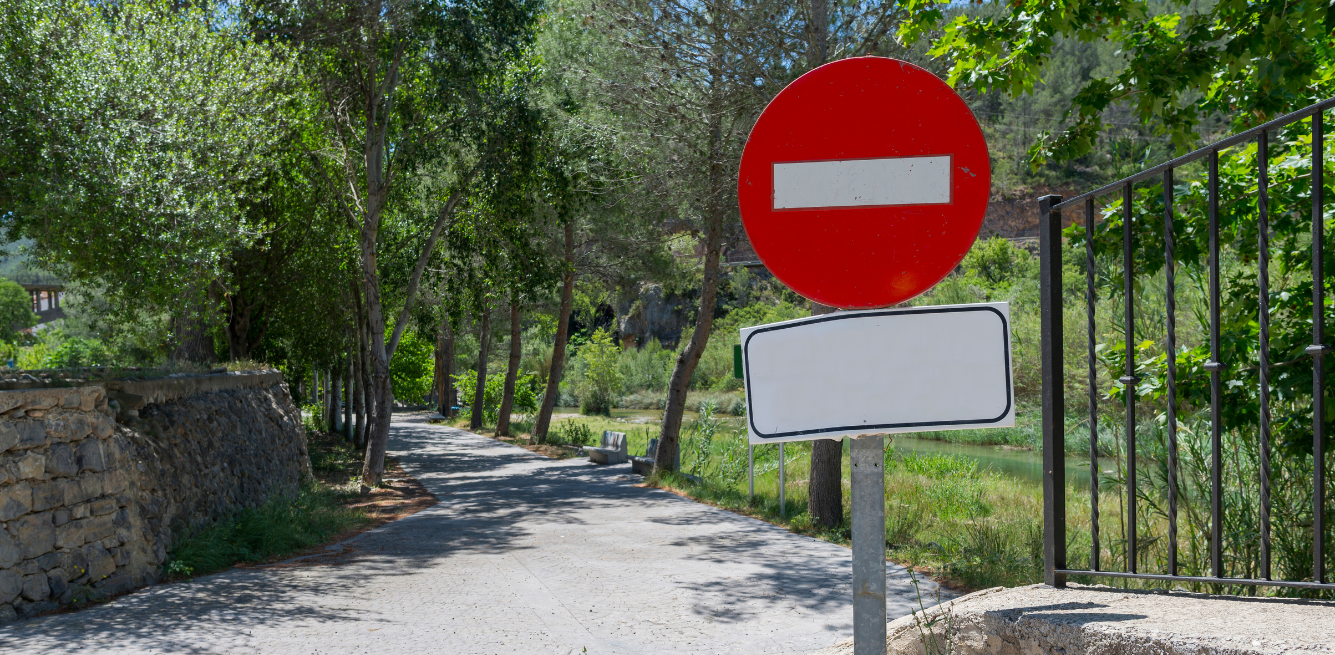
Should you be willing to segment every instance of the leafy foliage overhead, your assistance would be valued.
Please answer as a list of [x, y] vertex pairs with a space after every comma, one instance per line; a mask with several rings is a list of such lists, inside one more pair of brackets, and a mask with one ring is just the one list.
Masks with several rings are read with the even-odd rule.
[[220, 15], [155, 0], [139, 0], [105, 5], [69, 0], [19, 0], [0, 17], [0, 225], [6, 240], [33, 237], [35, 252], [43, 262], [74, 277], [106, 283], [150, 299], [169, 297], [200, 277], [219, 274], [230, 248], [255, 240], [261, 230], [245, 221], [240, 205], [264, 196], [258, 183], [267, 167], [267, 159], [293, 119], [294, 71], [278, 49], [242, 39]]
[[1335, 6], [1317, 0], [1195, 3], [1181, 0], [1153, 3], [1143, 0], [1022, 0], [980, 3], [982, 7], [962, 9], [947, 0], [909, 0], [902, 5], [910, 18], [900, 28], [899, 36], [910, 44], [934, 36], [929, 53], [949, 60], [949, 82], [984, 91], [995, 90], [1014, 96], [1033, 91], [1061, 39], [1118, 44], [1123, 64], [1114, 72], [1089, 79], [1074, 96], [1068, 115], [1069, 123], [1060, 133], [1044, 137], [1031, 149], [1031, 162], [1036, 166], [1051, 158], [1066, 160], [1091, 152], [1104, 127], [1104, 111], [1116, 104], [1130, 104], [1141, 122], [1153, 125], [1182, 149], [1197, 140], [1196, 128], [1207, 114], [1234, 115], [1236, 127], [1248, 126], [1306, 104], [1330, 91], [1332, 43]]

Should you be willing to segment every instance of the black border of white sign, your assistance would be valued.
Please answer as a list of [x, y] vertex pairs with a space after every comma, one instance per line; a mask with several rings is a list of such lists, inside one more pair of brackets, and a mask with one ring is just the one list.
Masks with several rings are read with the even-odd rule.
[[[751, 443], [771, 443], [874, 434], [1014, 426], [1014, 403], [1008, 302], [841, 312], [744, 329], [741, 333], [747, 404], [747, 424]], [[765, 350], [763, 335], [785, 331], [783, 345]], [[769, 372], [762, 379], [753, 379], [753, 363]], [[997, 317], [998, 321], [979, 321], [978, 313]], [[760, 366], [755, 356], [774, 359]], [[803, 403], [809, 398], [824, 398], [824, 402]], [[757, 428], [757, 423], [771, 426], [767, 432]], [[930, 318], [937, 320], [915, 321], [894, 319]]]

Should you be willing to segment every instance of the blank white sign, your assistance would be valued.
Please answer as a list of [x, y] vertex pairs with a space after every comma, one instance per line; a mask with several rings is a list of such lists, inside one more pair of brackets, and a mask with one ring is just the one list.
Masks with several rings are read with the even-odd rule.
[[773, 209], [804, 209], [832, 207], [882, 206], [936, 204], [948, 204], [951, 200], [951, 156], [937, 156], [779, 163], [773, 164]]
[[1008, 303], [983, 304], [840, 312], [741, 330], [750, 443], [809, 440], [871, 434], [1014, 426]]

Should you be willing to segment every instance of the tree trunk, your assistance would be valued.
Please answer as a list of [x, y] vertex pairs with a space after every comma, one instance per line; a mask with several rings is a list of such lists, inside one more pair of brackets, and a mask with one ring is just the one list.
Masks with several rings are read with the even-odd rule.
[[522, 356], [521, 343], [521, 318], [517, 294], [511, 298], [510, 352], [504, 385], [503, 396], [499, 411], [496, 435], [501, 436], [509, 436], [510, 418], [510, 413], [513, 407], [515, 385], [520, 362]]
[[706, 347], [712, 326], [714, 305], [716, 301], [719, 272], [719, 259], [722, 242], [721, 218], [710, 222], [705, 241], [705, 269], [699, 308], [699, 316], [686, 349], [678, 356], [668, 386], [668, 392], [655, 459], [655, 470], [674, 470], [677, 461], [679, 434], [691, 377]]
[[225, 332], [228, 340], [229, 356], [232, 362], [250, 358], [251, 342], [249, 335], [254, 306], [243, 302], [241, 298], [236, 296], [230, 296], [228, 300], [228, 312], [226, 328]]
[[373, 411], [361, 480], [363, 489], [368, 490], [379, 485], [383, 475], [385, 454], [392, 415], [392, 392], [389, 369], [389, 356], [385, 336], [385, 323], [379, 290], [375, 233], [379, 222], [378, 212], [383, 200], [382, 160], [378, 159], [375, 174], [368, 170], [368, 186], [378, 194], [373, 201], [368, 197], [367, 226], [363, 227], [360, 246], [368, 335], [368, 356], [371, 372], [371, 389], [374, 400]]
[[364, 451], [369, 449], [370, 436], [375, 414], [374, 393], [369, 348], [364, 324], [362, 328], [363, 334], [360, 346], [361, 352], [361, 385], [363, 397], [363, 408], [365, 415], [365, 420], [360, 437], [360, 447]]
[[809, 51], [808, 55], [811, 61], [811, 68], [816, 68], [826, 63], [828, 56], [828, 0], [809, 0], [810, 22], [809, 28], [810, 34]]
[[449, 320], [446, 316], [434, 345], [433, 353], [434, 363], [434, 374], [433, 395], [438, 413], [443, 416], [447, 416], [446, 409], [445, 388], [447, 384], [445, 372], [445, 352], [447, 337], [446, 331]]
[[384, 460], [392, 413], [392, 391], [387, 362], [377, 357], [371, 357], [372, 372], [371, 379], [374, 402], [374, 414], [371, 420], [361, 485], [366, 490], [379, 485], [384, 471]]
[[[808, 480], [808, 513], [819, 523], [827, 527], [834, 527], [840, 524], [843, 518], [842, 503], [842, 471], [843, 443], [841, 439], [822, 439], [813, 441], [810, 459], [810, 472]], [[831, 313], [835, 308], [811, 302], [811, 312], [814, 316]]]
[[353, 418], [352, 414], [353, 410], [353, 392], [354, 382], [353, 361], [350, 350], [345, 357], [343, 373], [345, 380], [342, 398], [344, 406], [342, 432], [344, 438], [351, 441], [353, 436], [352, 432]]
[[713, 46], [715, 63], [710, 68], [711, 94], [708, 123], [709, 137], [709, 188], [707, 222], [703, 243], [703, 276], [697, 322], [687, 346], [678, 357], [668, 385], [668, 392], [655, 459], [655, 471], [674, 470], [678, 460], [679, 434], [691, 377], [705, 349], [711, 332], [718, 285], [724, 222], [728, 208], [726, 203], [731, 199], [723, 151], [722, 128], [723, 73], [721, 59], [722, 35], [715, 33]]
[[341, 422], [342, 410], [341, 406], [342, 382], [342, 377], [341, 366], [335, 364], [331, 369], [330, 401], [329, 404], [330, 414], [329, 419], [329, 428], [331, 433], [336, 434], [341, 433]]
[[489, 310], [485, 308], [482, 314], [480, 344], [477, 365], [477, 375], [470, 422], [470, 430], [477, 431], [483, 426], [484, 399], [487, 373], [487, 352], [490, 346]]
[[331, 399], [328, 390], [330, 383], [327, 372], [325, 376], [321, 376], [322, 380], [322, 386], [317, 387], [320, 400], [320, 422], [324, 424], [326, 433], [331, 429], [329, 424], [330, 408]]
[[363, 368], [362, 362], [359, 330], [352, 335], [358, 340], [358, 347], [353, 351], [351, 374], [352, 382], [350, 386], [352, 394], [353, 423], [350, 438], [354, 446], [359, 448], [363, 445], [364, 427], [366, 423], [364, 396]]
[[183, 304], [185, 308], [184, 314], [172, 319], [174, 347], [170, 358], [175, 361], [180, 361], [211, 365], [216, 360], [213, 341], [206, 316], [207, 301], [196, 299], [191, 295], [187, 295]]
[[441, 415], [452, 418], [454, 414], [453, 409], [456, 403], [456, 392], [455, 383], [453, 379], [455, 359], [455, 348], [452, 322], [447, 318], [444, 325], [445, 341], [443, 345], [443, 382]]
[[550, 421], [559, 392], [559, 385], [561, 381], [568, 337], [569, 323], [573, 302], [573, 288], [575, 277], [573, 219], [564, 226], [565, 256], [565, 267], [556, 334], [552, 358], [548, 374], [547, 386], [532, 437], [538, 443], [545, 443], [550, 425]]
[[840, 524], [843, 518], [842, 503], [842, 471], [843, 443], [842, 439], [820, 439], [812, 442], [811, 465], [808, 486], [808, 513], [819, 523], [827, 527], [834, 527]]

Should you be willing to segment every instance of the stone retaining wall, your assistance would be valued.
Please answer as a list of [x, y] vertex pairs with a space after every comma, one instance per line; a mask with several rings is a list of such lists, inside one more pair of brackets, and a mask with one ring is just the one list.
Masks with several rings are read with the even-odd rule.
[[[174, 537], [207, 524], [237, 509], [257, 505], [276, 494], [295, 492], [310, 468], [299, 414], [277, 373], [192, 377], [134, 382], [133, 388], [100, 382], [78, 387], [0, 391], [0, 622], [53, 609], [60, 603], [124, 591], [156, 581]], [[108, 403], [109, 394], [139, 407], [122, 407], [117, 423], [116, 403]]]

